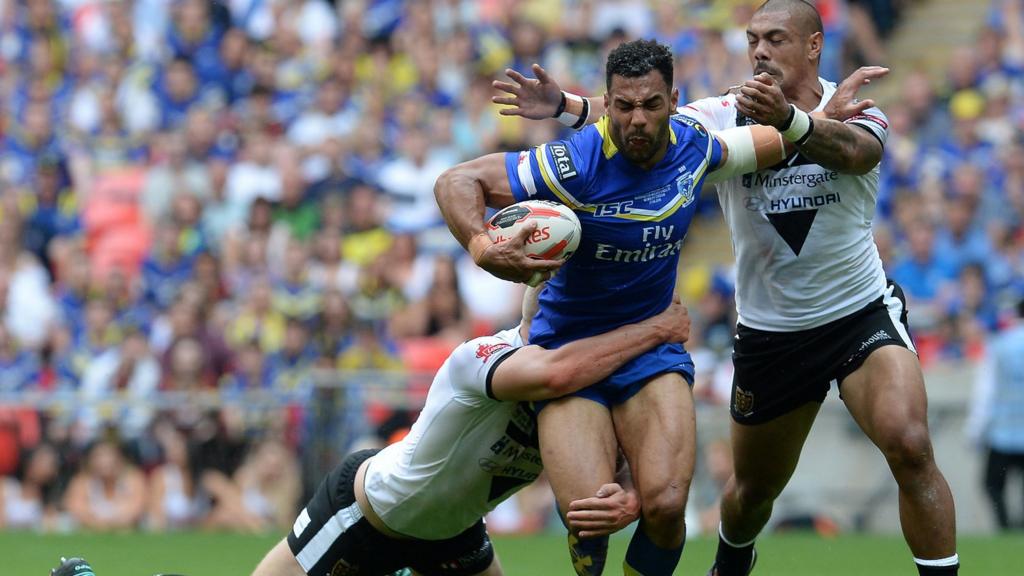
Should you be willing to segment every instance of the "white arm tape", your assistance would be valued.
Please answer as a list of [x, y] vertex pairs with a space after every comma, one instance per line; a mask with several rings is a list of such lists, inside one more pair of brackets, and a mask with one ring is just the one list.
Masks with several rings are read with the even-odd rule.
[[742, 174], [753, 172], [757, 170], [757, 161], [753, 136], [748, 126], [731, 128], [719, 131], [712, 131], [711, 134], [722, 142], [727, 150], [726, 162], [707, 174], [706, 183], [712, 184], [723, 181]]
[[[558, 116], [557, 120], [565, 126], [572, 127], [579, 122], [580, 117], [578, 115], [565, 111]], [[581, 96], [568, 92], [563, 92], [567, 100], [571, 100], [578, 103], [582, 106], [583, 100]]]
[[782, 135], [791, 142], [798, 142], [807, 135], [811, 128], [811, 120], [809, 115], [805, 112], [797, 108], [791, 104], [793, 108], [794, 115], [789, 127], [784, 131], [782, 131]]

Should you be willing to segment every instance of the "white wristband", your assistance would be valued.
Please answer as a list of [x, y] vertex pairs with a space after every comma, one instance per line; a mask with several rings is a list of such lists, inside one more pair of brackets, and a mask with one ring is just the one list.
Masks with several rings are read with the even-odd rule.
[[782, 132], [783, 137], [791, 142], [795, 142], [799, 141], [805, 137], [811, 129], [811, 120], [809, 115], [803, 111], [790, 104], [793, 111], [793, 117], [788, 128]]
[[[570, 113], [567, 106], [565, 111], [560, 114], [557, 118], [559, 122], [568, 127], [574, 127], [579, 121], [581, 117], [576, 114]], [[583, 97], [567, 92], [562, 91], [568, 101], [573, 101], [579, 103], [582, 107], [583, 103]]]

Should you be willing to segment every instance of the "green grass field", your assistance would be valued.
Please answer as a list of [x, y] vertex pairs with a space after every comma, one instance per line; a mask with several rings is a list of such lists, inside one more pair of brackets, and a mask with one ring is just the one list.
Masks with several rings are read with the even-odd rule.
[[[266, 550], [276, 542], [277, 538], [213, 533], [197, 533], [162, 535], [113, 535], [83, 534], [60, 536], [0, 532], [0, 574], [14, 576], [45, 576], [61, 555], [82, 555], [91, 562], [98, 576], [150, 576], [159, 572], [175, 572], [191, 576], [247, 576]], [[901, 538], [845, 535], [833, 539], [824, 539], [810, 534], [765, 537], [759, 544], [761, 555], [755, 576], [858, 576], [917, 575]], [[496, 539], [496, 546], [508, 576], [572, 575], [561, 536], [501, 537]], [[961, 574], [967, 576], [1024, 576], [1024, 536], [1011, 537], [963, 538], [959, 544], [963, 563]], [[704, 576], [714, 552], [714, 540], [703, 538], [688, 542], [677, 575]], [[614, 539], [606, 575], [622, 574], [619, 568], [628, 539], [622, 537]]]

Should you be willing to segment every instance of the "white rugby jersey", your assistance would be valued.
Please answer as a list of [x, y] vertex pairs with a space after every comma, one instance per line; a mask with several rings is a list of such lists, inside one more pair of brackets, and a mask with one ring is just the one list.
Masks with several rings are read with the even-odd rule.
[[467, 529], [506, 498], [535, 479], [542, 469], [534, 415], [525, 403], [497, 401], [490, 395], [490, 379], [496, 367], [523, 344], [517, 328], [461, 344], [441, 367], [433, 380], [424, 408], [405, 439], [384, 449], [371, 459], [365, 475], [364, 488], [371, 506], [389, 528], [404, 535], [431, 540], [450, 538]]
[[[746, 326], [766, 331], [789, 332], [813, 328], [853, 313], [879, 297], [886, 287], [886, 279], [872, 234], [879, 179], [879, 167], [864, 175], [841, 174], [818, 165], [797, 152], [776, 166], [716, 184], [738, 266], [736, 299], [739, 321]], [[735, 94], [698, 100], [677, 110], [699, 121], [714, 131], [755, 123], [737, 112]], [[865, 127], [884, 145], [888, 131], [888, 120], [878, 108], [871, 108], [845, 122]], [[822, 109], [835, 92], [836, 84], [819, 78], [824, 93], [817, 110]]]

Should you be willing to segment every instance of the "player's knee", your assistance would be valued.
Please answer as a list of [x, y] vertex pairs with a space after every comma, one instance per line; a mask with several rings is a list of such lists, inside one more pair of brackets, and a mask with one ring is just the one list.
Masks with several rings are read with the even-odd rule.
[[681, 526], [684, 520], [688, 486], [675, 487], [671, 486], [667, 486], [641, 494], [641, 512], [645, 522], [661, 527]]
[[922, 423], [916, 423], [903, 426], [884, 435], [880, 447], [891, 467], [895, 471], [904, 471], [911, 472], [929, 467], [933, 462], [933, 453], [929, 434], [926, 425]]
[[771, 504], [781, 493], [784, 483], [778, 486], [771, 482], [763, 480], [761, 481], [741, 481], [738, 478], [733, 488], [734, 497], [742, 509], [754, 509], [762, 506]]

